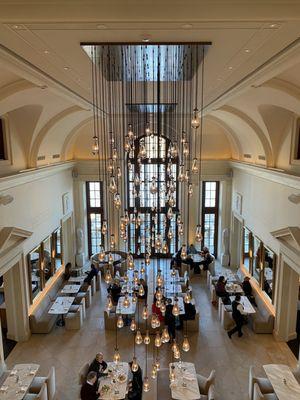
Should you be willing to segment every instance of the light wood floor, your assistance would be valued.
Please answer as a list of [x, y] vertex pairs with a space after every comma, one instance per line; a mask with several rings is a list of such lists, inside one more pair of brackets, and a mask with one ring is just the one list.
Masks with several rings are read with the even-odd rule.
[[[207, 376], [212, 369], [216, 369], [216, 380], [217, 400], [248, 400], [248, 373], [250, 365], [255, 365], [259, 373], [263, 374], [262, 365], [270, 363], [283, 363], [295, 368], [297, 362], [294, 356], [285, 343], [276, 342], [272, 335], [255, 334], [246, 327], [242, 339], [235, 336], [230, 341], [225, 331], [221, 327], [217, 317], [217, 311], [211, 304], [205, 278], [197, 276], [192, 279], [193, 293], [200, 312], [200, 333], [189, 335], [191, 349], [188, 353], [184, 353], [183, 360], [195, 363], [197, 372]], [[92, 360], [96, 352], [102, 351], [107, 360], [111, 360], [113, 355], [115, 343], [115, 334], [104, 330], [103, 312], [107, 293], [105, 283], [102, 283], [101, 290], [93, 298], [93, 305], [87, 311], [87, 317], [83, 328], [79, 331], [66, 331], [65, 328], [57, 327], [48, 335], [33, 335], [28, 342], [18, 344], [6, 360], [8, 367], [12, 367], [15, 363], [26, 362], [40, 363], [40, 374], [45, 375], [53, 364], [56, 368], [57, 382], [57, 400], [73, 400], [78, 399], [78, 371], [84, 362]], [[122, 360], [127, 361], [132, 360], [133, 344], [133, 337], [128, 328], [123, 328], [118, 335], [118, 339]], [[162, 367], [167, 367], [170, 360], [170, 345], [166, 344], [160, 349], [159, 355]], [[137, 348], [137, 357], [145, 372], [145, 351], [143, 346]], [[156, 399], [160, 396], [156, 392], [155, 383], [152, 379], [152, 390], [147, 395], [147, 399]], [[148, 362], [148, 370], [151, 370], [151, 353]], [[152, 354], [153, 340], [150, 347]]]

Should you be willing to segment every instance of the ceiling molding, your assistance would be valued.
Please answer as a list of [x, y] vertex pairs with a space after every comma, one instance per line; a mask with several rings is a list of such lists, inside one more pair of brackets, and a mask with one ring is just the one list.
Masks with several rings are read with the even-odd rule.
[[2, 254], [6, 249], [10, 247], [9, 242], [13, 242], [12, 244], [16, 245], [16, 243], [23, 241], [32, 235], [32, 232], [20, 228], [12, 227], [4, 227], [0, 228], [0, 254]]

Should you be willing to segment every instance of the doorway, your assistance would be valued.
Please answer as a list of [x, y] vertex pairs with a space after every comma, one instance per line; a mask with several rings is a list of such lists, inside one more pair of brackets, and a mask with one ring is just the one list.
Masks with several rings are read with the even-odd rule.
[[4, 357], [4, 361], [6, 359], [17, 343], [17, 342], [7, 337], [7, 331], [8, 333], [7, 324], [6, 304], [5, 301], [5, 281], [4, 276], [0, 276], [0, 321], [1, 321], [0, 325], [1, 327], [2, 341]]
[[297, 359], [300, 360], [300, 278], [299, 276], [298, 293], [297, 311], [296, 318], [296, 338], [289, 341], [287, 343], [289, 347]]

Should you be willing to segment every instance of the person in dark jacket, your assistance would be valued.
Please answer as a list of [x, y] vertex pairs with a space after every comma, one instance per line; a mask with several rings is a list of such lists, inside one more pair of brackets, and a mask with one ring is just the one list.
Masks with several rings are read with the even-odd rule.
[[176, 325], [176, 321], [175, 317], [172, 312], [173, 308], [172, 301], [171, 299], [168, 299], [167, 302], [165, 314], [165, 324], [166, 324], [168, 328], [168, 332], [170, 336], [171, 340], [171, 341], [176, 338], [176, 331], [175, 329]]
[[253, 305], [257, 307], [257, 305], [255, 299], [255, 298], [252, 293], [252, 287], [250, 281], [250, 277], [246, 276], [245, 276], [242, 284], [242, 288], [244, 292], [245, 295]]
[[226, 285], [227, 281], [226, 281], [224, 276], [220, 276], [218, 279], [215, 289], [216, 289], [216, 295], [219, 297], [227, 299], [229, 298], [229, 294], [226, 289]]
[[99, 399], [99, 395], [97, 392], [97, 373], [94, 371], [90, 371], [87, 376], [86, 382], [82, 385], [80, 393], [80, 396], [81, 400], [97, 400]]
[[185, 314], [184, 315], [184, 320], [194, 320], [196, 315], [196, 309], [194, 304], [190, 303], [184, 303]]
[[[142, 371], [140, 367], [141, 366], [139, 366], [137, 371], [135, 372], [132, 371], [132, 379], [129, 384], [128, 397], [129, 400], [142, 400], [143, 384]], [[132, 366], [132, 362], [129, 363], [130, 371]]]
[[91, 264], [91, 268], [89, 272], [88, 271], [87, 276], [84, 280], [84, 282], [88, 283], [90, 285], [92, 281], [93, 278], [98, 275], [99, 271], [97, 267], [93, 264]]
[[107, 363], [104, 361], [102, 353], [97, 353], [95, 358], [90, 365], [89, 369], [89, 373], [91, 371], [93, 371], [97, 373], [97, 379], [98, 379], [103, 376], [106, 376], [107, 374], [103, 372], [105, 371], [107, 367]]
[[243, 325], [245, 321], [244, 316], [248, 313], [244, 312], [244, 308], [242, 304], [240, 302], [241, 298], [240, 294], [235, 295], [235, 299], [232, 303], [232, 315], [234, 322], [235, 320], [236, 325], [234, 328], [227, 332], [230, 339], [231, 339], [232, 334], [238, 332], [238, 336], [240, 337], [243, 335], [242, 330], [242, 325]]
[[213, 257], [210, 253], [208, 248], [206, 247], [205, 246], [200, 254], [203, 258], [203, 260], [199, 263], [200, 267], [202, 264], [204, 272], [205, 271], [208, 270], [209, 265], [211, 264], [214, 258]]
[[114, 304], [116, 305], [118, 302], [119, 298], [121, 294], [121, 288], [119, 280], [115, 279], [115, 280], [112, 285], [109, 286], [107, 290], [108, 292], [111, 296]]

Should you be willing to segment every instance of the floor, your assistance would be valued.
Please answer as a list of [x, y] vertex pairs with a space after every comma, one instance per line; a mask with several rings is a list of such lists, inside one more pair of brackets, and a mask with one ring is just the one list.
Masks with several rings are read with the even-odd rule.
[[[272, 335], [256, 335], [246, 327], [242, 339], [235, 336], [230, 340], [225, 332], [221, 327], [217, 317], [217, 310], [211, 305], [209, 295], [204, 276], [195, 276], [192, 280], [193, 294], [200, 312], [200, 334], [189, 334], [191, 350], [183, 355], [183, 361], [190, 361], [195, 363], [196, 371], [207, 377], [212, 369], [216, 369], [216, 400], [248, 400], [248, 373], [250, 365], [255, 365], [258, 373], [263, 374], [262, 365], [272, 363], [283, 363], [296, 368], [296, 359], [286, 344], [275, 341]], [[115, 344], [115, 333], [104, 331], [103, 311], [105, 306], [106, 292], [106, 284], [102, 282], [100, 291], [93, 297], [93, 305], [89, 308], [84, 326], [80, 331], [67, 331], [63, 328], [56, 327], [49, 335], [33, 335], [27, 343], [18, 343], [6, 361], [9, 367], [21, 362], [35, 362], [41, 364], [40, 373], [45, 375], [53, 364], [56, 368], [57, 386], [57, 400], [73, 400], [78, 399], [78, 371], [84, 362], [92, 360], [96, 352], [100, 351], [104, 353], [106, 360], [112, 360]], [[133, 352], [133, 336], [128, 327], [118, 331], [118, 343], [122, 360], [131, 361]], [[159, 356], [162, 367], [167, 367], [170, 360], [170, 344], [164, 344], [159, 351]], [[144, 345], [137, 347], [137, 358], [145, 373], [145, 354]], [[155, 386], [155, 382], [151, 380], [152, 389], [144, 398], [148, 400], [159, 398]], [[153, 339], [148, 350], [148, 376], [151, 368], [153, 344]]]

